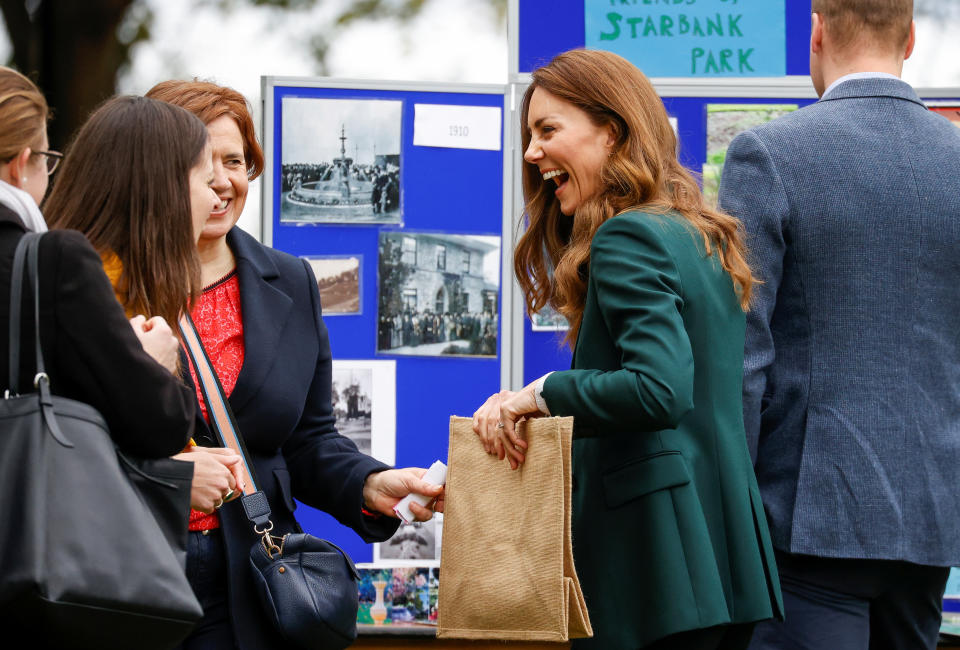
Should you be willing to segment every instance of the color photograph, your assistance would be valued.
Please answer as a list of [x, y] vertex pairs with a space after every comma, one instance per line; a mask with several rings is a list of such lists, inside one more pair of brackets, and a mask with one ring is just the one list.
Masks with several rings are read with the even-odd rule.
[[378, 312], [377, 352], [398, 355], [496, 357], [498, 347], [500, 237], [488, 236], [381, 231], [379, 243]]
[[537, 313], [533, 314], [531, 321], [531, 327], [533, 331], [565, 331], [569, 329], [569, 324], [565, 317], [548, 305], [544, 305]]
[[282, 101], [281, 128], [280, 222], [302, 223], [398, 224], [402, 222], [402, 202], [400, 185], [402, 101], [284, 97]]
[[716, 207], [722, 171], [727, 150], [735, 136], [744, 131], [777, 118], [798, 109], [798, 104], [707, 104], [707, 144], [706, 159], [702, 172], [704, 197], [709, 205]]
[[360, 314], [362, 304], [360, 274], [362, 256], [331, 256], [327, 257], [304, 257], [310, 264], [316, 278], [321, 299], [322, 316], [353, 314]]

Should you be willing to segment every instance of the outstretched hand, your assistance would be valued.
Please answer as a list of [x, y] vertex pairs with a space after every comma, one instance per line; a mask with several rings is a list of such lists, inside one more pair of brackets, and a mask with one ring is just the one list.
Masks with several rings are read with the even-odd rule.
[[410, 509], [417, 521], [426, 521], [432, 518], [434, 512], [444, 512], [444, 486], [432, 485], [421, 480], [427, 470], [423, 468], [404, 468], [372, 473], [367, 478], [363, 487], [363, 499], [365, 507], [369, 510], [374, 511], [396, 518], [393, 508], [402, 498], [412, 493], [425, 495], [432, 498], [431, 507], [425, 507], [415, 503], [410, 503]]

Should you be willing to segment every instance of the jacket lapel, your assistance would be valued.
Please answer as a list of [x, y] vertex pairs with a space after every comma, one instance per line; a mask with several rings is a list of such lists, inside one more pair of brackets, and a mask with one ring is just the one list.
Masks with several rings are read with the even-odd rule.
[[237, 271], [240, 290], [244, 338], [244, 362], [236, 384], [229, 399], [232, 409], [238, 417], [245, 404], [258, 392], [276, 359], [281, 335], [293, 304], [292, 297], [277, 287], [279, 272], [276, 266], [259, 243], [248, 234], [234, 227], [227, 236], [227, 242], [237, 259]]

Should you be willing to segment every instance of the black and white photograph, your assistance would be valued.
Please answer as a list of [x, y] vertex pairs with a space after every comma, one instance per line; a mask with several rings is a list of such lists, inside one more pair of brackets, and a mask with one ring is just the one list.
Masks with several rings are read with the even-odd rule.
[[362, 265], [362, 256], [308, 256], [304, 258], [310, 264], [316, 278], [320, 295], [323, 316], [352, 314], [356, 315], [361, 314], [362, 297], [360, 276]]
[[396, 397], [395, 375], [397, 366], [393, 360], [332, 360], [332, 403], [338, 431], [353, 441], [361, 452], [370, 455], [387, 464], [393, 465], [395, 461]]
[[373, 565], [378, 566], [439, 566], [442, 544], [443, 513], [436, 513], [432, 519], [426, 522], [402, 523], [395, 534], [384, 542], [374, 544]]
[[281, 112], [281, 129], [280, 222], [309, 223], [402, 224], [402, 195], [400, 183], [402, 123], [402, 101], [283, 97]]
[[566, 318], [549, 305], [546, 305], [532, 316], [531, 323], [531, 327], [533, 331], [565, 331], [569, 329], [569, 324]]
[[463, 235], [419, 232], [381, 231], [379, 240], [378, 315], [377, 353], [426, 356], [463, 356], [496, 357], [498, 348], [500, 238], [495, 236]]

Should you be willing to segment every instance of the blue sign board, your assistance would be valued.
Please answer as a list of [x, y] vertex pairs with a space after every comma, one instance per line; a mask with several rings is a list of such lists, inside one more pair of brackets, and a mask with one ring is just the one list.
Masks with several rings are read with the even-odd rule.
[[616, 52], [634, 63], [649, 77], [716, 77], [781, 76], [786, 74], [786, 35], [785, 0], [585, 0], [585, 47]]

